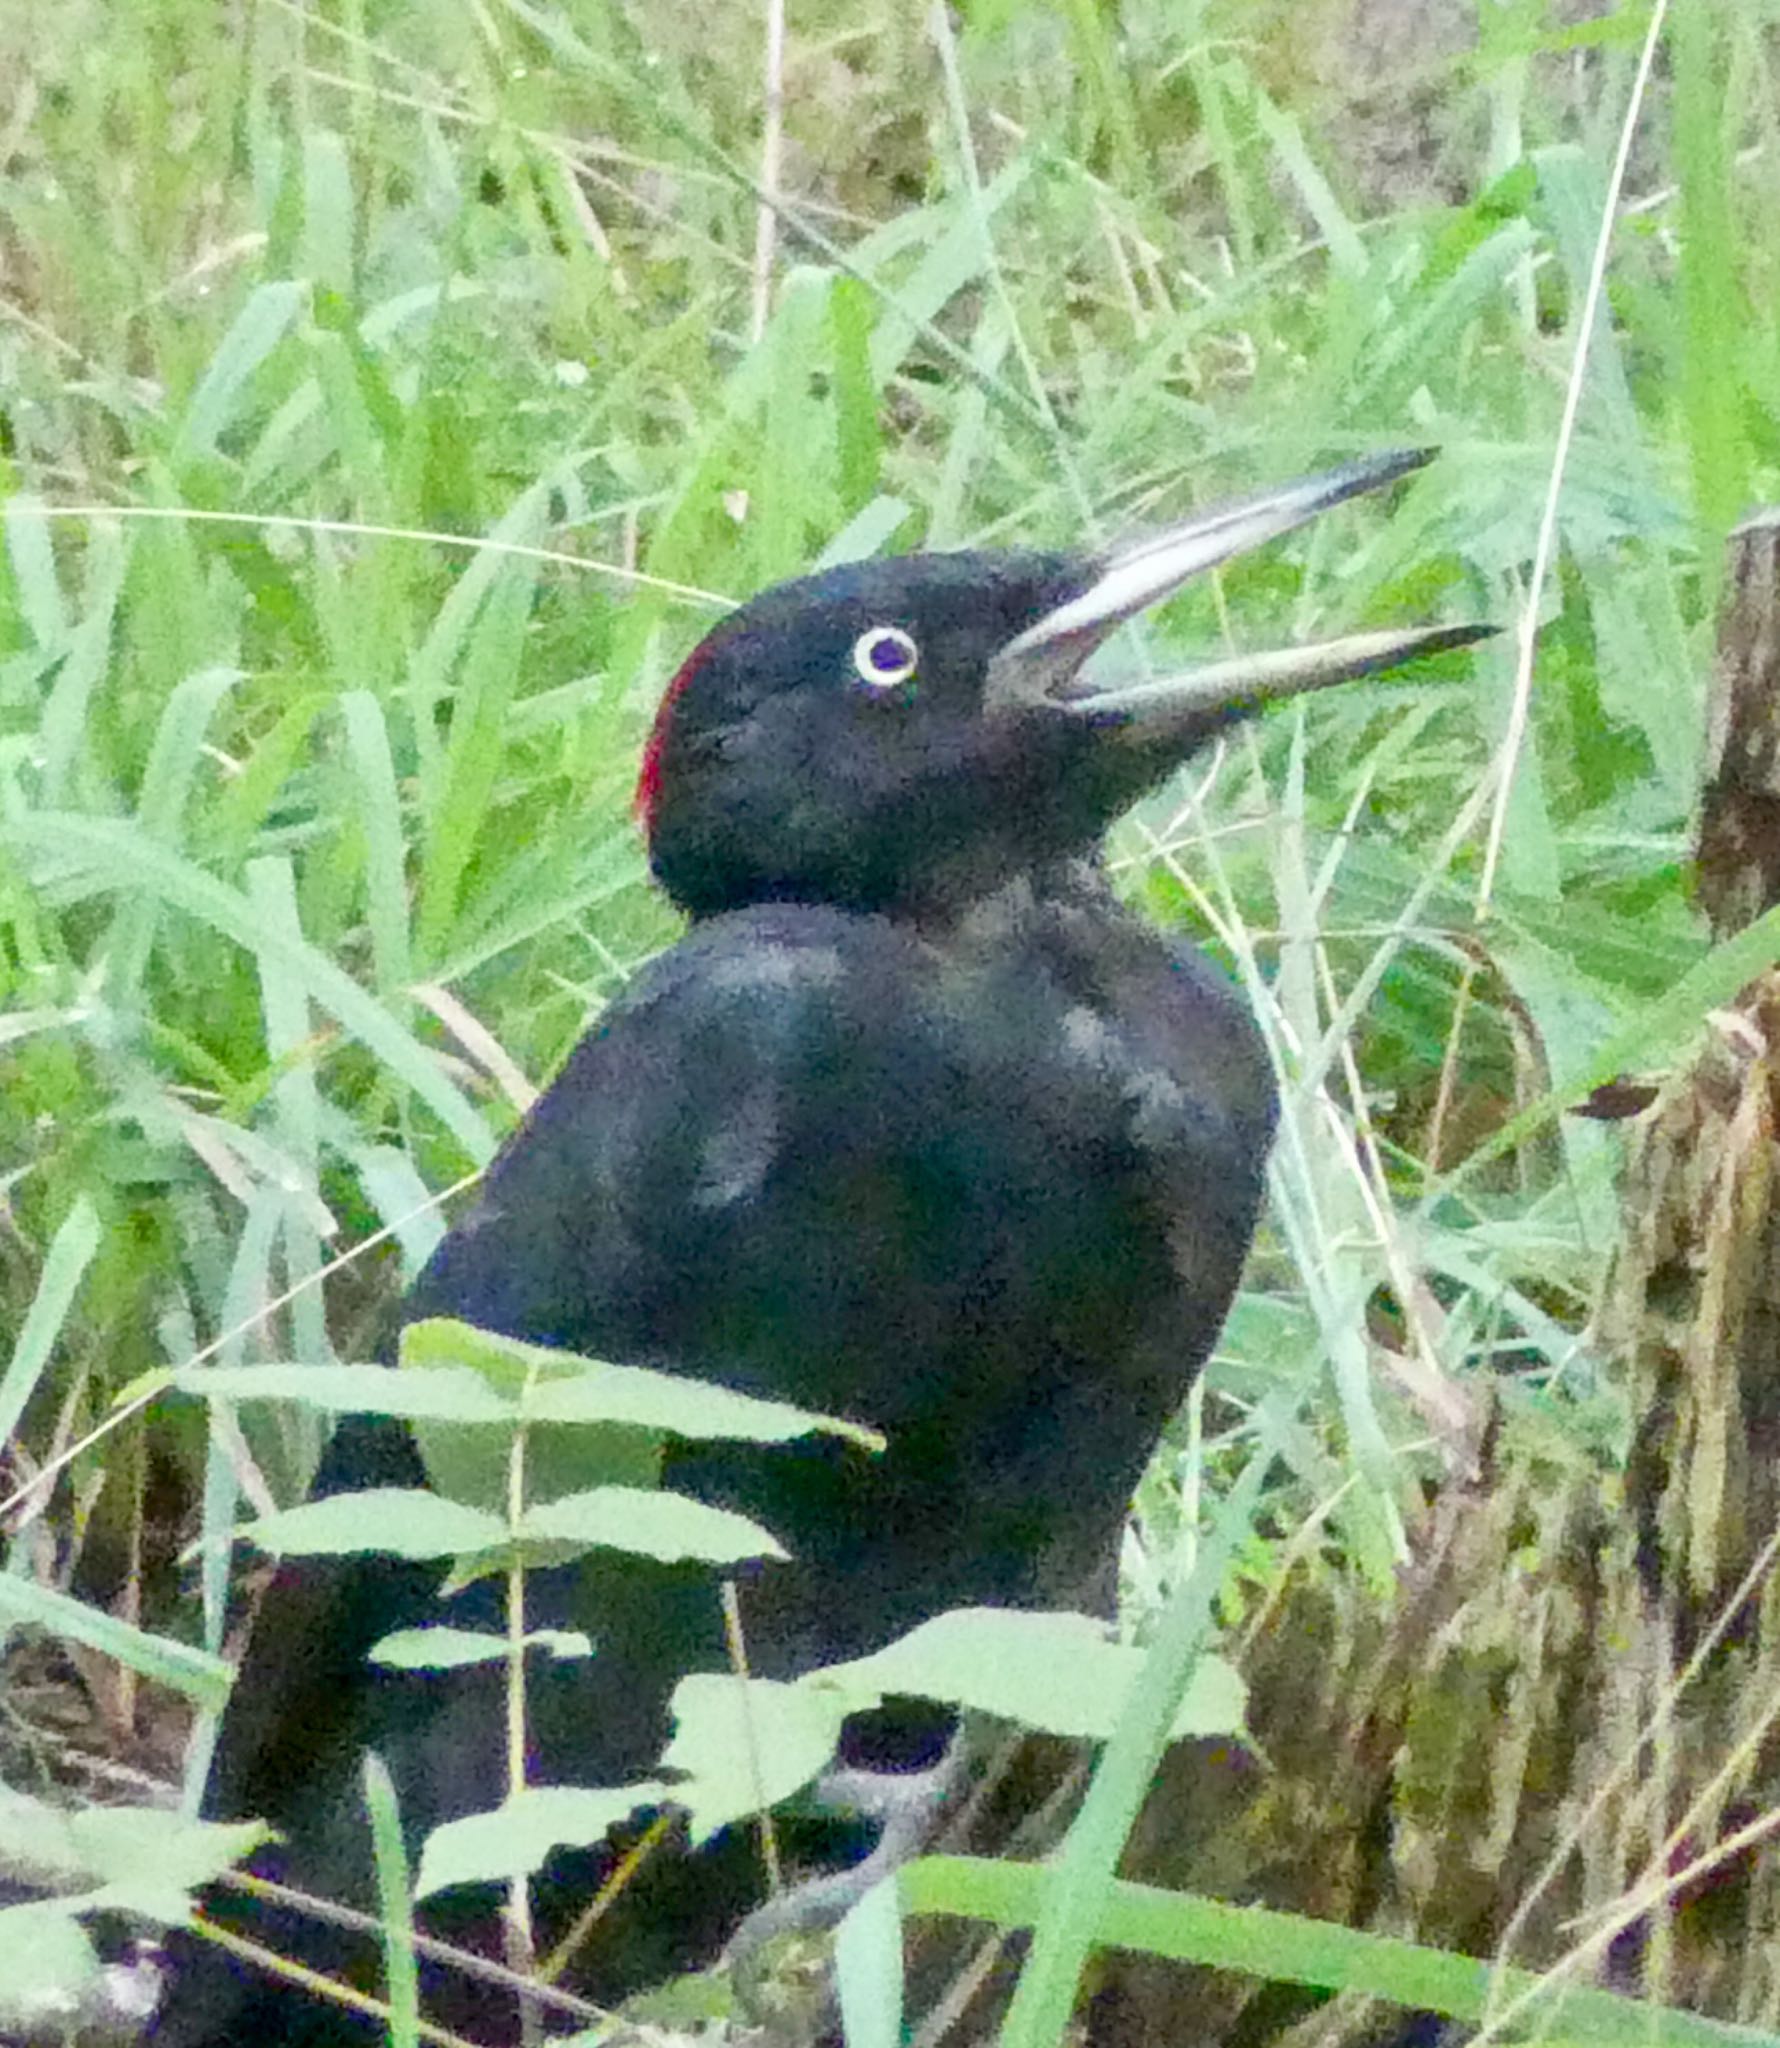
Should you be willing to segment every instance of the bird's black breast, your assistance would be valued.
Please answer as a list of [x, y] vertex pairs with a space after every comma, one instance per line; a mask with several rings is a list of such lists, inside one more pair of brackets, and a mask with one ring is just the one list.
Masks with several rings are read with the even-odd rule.
[[[749, 1656], [768, 1676], [868, 1651], [935, 1612], [966, 1604], [1091, 1604], [1106, 1585], [1125, 1505], [1146, 1457], [1214, 1340], [1247, 1249], [1272, 1119], [1272, 1087], [1252, 1026], [1214, 970], [1123, 914], [1088, 874], [1044, 891], [1016, 885], [940, 930], [814, 907], [764, 906], [706, 921], [647, 971], [584, 1041], [491, 1170], [478, 1206], [443, 1242], [404, 1306], [407, 1318], [451, 1314], [534, 1341], [698, 1375], [874, 1423], [889, 1439], [879, 1458], [823, 1437], [781, 1447], [684, 1445], [668, 1459], [667, 1482], [755, 1516], [792, 1552], [742, 1588]], [[357, 1757], [372, 1748], [390, 1765], [411, 1847], [442, 1821], [494, 1806], [505, 1778], [503, 1673], [493, 1665], [425, 1675], [367, 1671], [364, 1654], [389, 1629], [440, 1619], [490, 1631], [505, 1625], [499, 1581], [482, 1579], [440, 1604], [428, 1570], [371, 1557], [288, 1562], [270, 1590], [220, 1740], [207, 1806], [215, 1815], [263, 1814], [290, 1834], [262, 1867], [309, 1890], [370, 1898]], [[532, 1781], [612, 1785], [655, 1774], [678, 1676], [727, 1664], [716, 1586], [698, 1569], [599, 1554], [527, 1577], [527, 1623], [590, 1630], [596, 1655], [527, 1671]], [[708, 1955], [756, 1895], [746, 1843], [733, 1855], [675, 1861], [588, 1961], [594, 1994], [614, 1998]], [[250, 2038], [341, 2040], [347, 2027], [317, 2006], [311, 2034], [283, 1995], [203, 1947], [183, 1961], [181, 2002], [159, 2028], [170, 2048]], [[399, 1423], [350, 1418], [329, 1447], [321, 1489], [418, 1482], [419, 1453]], [[598, 1854], [567, 1861], [535, 1890], [545, 1926], [566, 1929], [608, 1867]], [[891, 1714], [849, 1727], [851, 1761], [905, 1763], [935, 1731]], [[475, 2038], [509, 2038], [510, 2014], [465, 1980], [442, 2009]], [[311, 1963], [340, 1968], [334, 1937], [298, 1927], [284, 1934]], [[478, 1893], [461, 1906], [471, 1928], [493, 1907]]]
[[1216, 971], [1124, 914], [1096, 884], [1049, 896], [1018, 889], [939, 933], [824, 908], [769, 904], [706, 921], [652, 968], [584, 1041], [492, 1171], [479, 1207], [443, 1244], [410, 1299], [409, 1316], [449, 1313], [528, 1339], [699, 1375], [871, 1423], [890, 1439], [877, 1460], [827, 1441], [780, 1450], [689, 1448], [674, 1460], [672, 1482], [757, 1515], [800, 1560], [761, 1584], [765, 1666], [787, 1669], [866, 1648], [948, 1604], [1073, 1599], [1107, 1557], [1141, 1463], [1216, 1336], [1252, 1230], [1272, 1116], [1272, 1090], [1253, 1027]]

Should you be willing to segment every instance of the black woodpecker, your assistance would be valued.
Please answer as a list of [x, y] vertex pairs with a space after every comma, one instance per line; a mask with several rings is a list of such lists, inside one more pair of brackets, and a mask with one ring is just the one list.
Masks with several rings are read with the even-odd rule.
[[[664, 701], [644, 762], [639, 801], [654, 873], [691, 926], [599, 1019], [512, 1139], [406, 1299], [403, 1320], [451, 1315], [528, 1341], [687, 1374], [868, 1423], [888, 1440], [878, 1457], [829, 1437], [779, 1447], [683, 1445], [664, 1483], [761, 1520], [792, 1554], [744, 1589], [752, 1669], [778, 1678], [873, 1650], [925, 1618], [962, 1605], [1106, 1606], [1122, 1518], [1145, 1461], [1217, 1337], [1254, 1231], [1275, 1112], [1274, 1076], [1254, 1024], [1220, 970], [1119, 903], [1099, 859], [1106, 828], [1216, 733], [1271, 701], [1472, 641], [1473, 626], [1384, 631], [1110, 683], [1083, 666], [1114, 629], [1201, 572], [1427, 460], [1390, 452], [1210, 509], [1152, 537], [1103, 551], [929, 553], [849, 565], [766, 591], [717, 625], [685, 664]], [[374, 1747], [393, 1768], [411, 1842], [445, 1819], [498, 1804], [504, 1772], [499, 1670], [403, 1677], [363, 1663], [378, 1636], [426, 1618], [500, 1624], [486, 1587], [441, 1604], [436, 1573], [380, 1559], [285, 1564], [266, 1599], [222, 1730], [208, 1810], [270, 1819], [285, 1836], [261, 1867], [306, 1888], [369, 1897], [359, 1756]], [[668, 1732], [667, 1697], [683, 1670], [728, 1668], [717, 1595], [708, 1574], [623, 1560], [538, 1575], [527, 1616], [591, 1629], [593, 1660], [537, 1670], [531, 1703], [535, 1782], [612, 1784], [651, 1773]], [[706, 1959], [758, 1895], [753, 1851], [718, 1848], [658, 1858], [588, 1948], [577, 1982], [603, 1999]], [[201, 1945], [189, 1945], [159, 2028], [163, 2042], [370, 2042], [377, 2029]], [[356, 1420], [336, 1431], [319, 1490], [420, 1482], [419, 1458], [402, 1425]], [[215, 1914], [319, 1967], [377, 1973], [375, 1946], [222, 1897]], [[429, 1969], [435, 2014], [480, 2043], [516, 2038], [509, 1995]], [[537, 1888], [541, 1942], [565, 1925], [611, 1860], [611, 1850], [561, 1858]], [[493, 1892], [441, 1900], [440, 1931], [500, 1954]], [[849, 1737], [852, 1762], [903, 1766], [908, 1729], [893, 1718]]]

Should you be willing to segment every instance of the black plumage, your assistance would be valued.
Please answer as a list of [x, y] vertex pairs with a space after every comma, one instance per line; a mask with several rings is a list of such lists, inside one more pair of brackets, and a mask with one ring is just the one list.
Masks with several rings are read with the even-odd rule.
[[[1200, 568], [1415, 464], [1395, 455], [1247, 500], [1114, 554], [919, 556], [847, 567], [765, 593], [714, 630], [675, 683], [645, 762], [642, 801], [656, 875], [694, 921], [580, 1043], [408, 1295], [404, 1319], [450, 1314], [526, 1340], [679, 1371], [866, 1421], [888, 1439], [880, 1457], [829, 1437], [780, 1446], [683, 1445], [670, 1456], [665, 1483], [761, 1520], [793, 1554], [746, 1585], [744, 1611], [754, 1671], [781, 1677], [870, 1650], [936, 1612], [969, 1604], [1105, 1606], [1122, 1515], [1147, 1456], [1216, 1338], [1254, 1229], [1274, 1113], [1273, 1075], [1248, 1013], [1220, 972], [1115, 900], [1097, 857], [1105, 826], [1213, 732], [1260, 701], [1475, 637], [1469, 628], [1382, 634], [1116, 687], [1085, 682], [1080, 664], [1111, 627]], [[288, 1832], [281, 1872], [317, 1889], [364, 1891], [357, 1755], [372, 1745], [392, 1763], [410, 1835], [496, 1802], [502, 1780], [499, 1672], [371, 1677], [363, 1651], [386, 1630], [438, 1611], [431, 1571], [362, 1560], [285, 1566], [268, 1597], [222, 1733], [210, 1810], [265, 1815]], [[592, 1630], [593, 1662], [538, 1670], [532, 1700], [535, 1781], [615, 1783], [655, 1767], [675, 1677], [726, 1663], [715, 1585], [704, 1572], [612, 1559], [535, 1578], [529, 1617]], [[696, 1859], [664, 1858], [580, 1976], [601, 1997], [704, 1958], [758, 1888], [752, 1848], [733, 1841]], [[360, 2038], [364, 2028], [207, 1955], [190, 1957], [162, 2025], [168, 2040]], [[419, 1482], [418, 1456], [400, 1425], [356, 1420], [335, 1434], [321, 1489]], [[457, 1985], [439, 2009], [479, 2040], [511, 2037], [505, 2000]], [[546, 1920], [600, 1869], [599, 1855], [565, 1859], [539, 1894]], [[855, 1728], [855, 1760], [904, 1763], [905, 1721]], [[446, 1899], [443, 1922], [494, 1945], [491, 1898]], [[289, 1923], [273, 1935], [330, 1964], [349, 1948]], [[445, 1618], [500, 1624], [494, 1588], [457, 1599]]]

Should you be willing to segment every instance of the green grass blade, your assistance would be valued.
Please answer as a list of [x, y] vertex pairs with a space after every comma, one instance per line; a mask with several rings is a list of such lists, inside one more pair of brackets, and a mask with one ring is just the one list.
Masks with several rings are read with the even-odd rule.
[[59, 650], [68, 635], [69, 617], [57, 571], [48, 521], [43, 517], [42, 500], [24, 492], [9, 500], [4, 515], [5, 539], [21, 617], [39, 647]]
[[515, 692], [533, 600], [535, 574], [530, 563], [508, 563], [481, 609], [465, 650], [439, 793], [428, 817], [426, 845], [419, 873], [415, 944], [422, 963], [432, 964], [445, 950], [458, 913], [461, 892], [489, 811], [503, 759], [507, 714]]
[[313, 1060], [306, 1056], [312, 1031], [308, 994], [297, 963], [308, 953], [299, 918], [293, 869], [288, 859], [267, 856], [248, 864], [247, 893], [270, 945], [262, 942], [257, 955], [267, 1054], [282, 1069], [273, 1084], [272, 1099], [281, 1151], [289, 1164], [284, 1177], [289, 1195], [282, 1222], [287, 1287], [302, 1289], [289, 1306], [291, 1342], [299, 1358], [329, 1360], [333, 1355], [321, 1290], [310, 1284], [322, 1264], [322, 1242], [312, 1219], [320, 1201], [319, 1103]]
[[[166, 701], [142, 778], [136, 820], [143, 831], [169, 847], [178, 843], [182, 817], [201, 761], [203, 745], [223, 698], [243, 680], [239, 670], [219, 668], [200, 672], [181, 681]], [[151, 895], [127, 899], [119, 908], [108, 942], [107, 987], [112, 1001], [133, 1006], [140, 1001], [160, 907]]]
[[1169, 1598], [1128, 1704], [1098, 1766], [1036, 1920], [1033, 1942], [1002, 2036], [1003, 2048], [1048, 2048], [1065, 2037], [1079, 1983], [1116, 1883], [1116, 1865], [1169, 1740], [1170, 1730], [1213, 1620], [1213, 1611], [1231, 1556], [1250, 1534], [1270, 1455], [1254, 1456], [1229, 1496], [1191, 1571]]
[[1524, 1144], [1567, 1109], [1581, 1102], [1605, 1083], [1628, 1073], [1663, 1071], [1706, 1028], [1707, 1013], [1726, 1004], [1772, 964], [1780, 949], [1780, 907], [1775, 907], [1741, 932], [1717, 945], [1659, 999], [1641, 1007], [1637, 1015], [1594, 1050], [1586, 1064], [1507, 1121], [1437, 1184], [1442, 1189], [1458, 1186], [1481, 1167]]
[[67, 651], [43, 705], [37, 733], [41, 758], [40, 797], [45, 806], [55, 806], [67, 799], [75, 765], [89, 745], [91, 700], [111, 658], [115, 619], [129, 561], [127, 546], [116, 523], [98, 520], [90, 533], [80, 621], [70, 632]]
[[391, 2010], [388, 2034], [389, 2048], [418, 2048], [420, 2007], [410, 1871], [400, 1823], [395, 1786], [387, 1767], [374, 1752], [366, 1752], [363, 1761], [363, 1792], [371, 1831], [379, 1910], [385, 1952], [386, 1998]]
[[[1239, 1906], [1119, 1880], [1111, 1884], [1093, 1933], [1098, 1944], [1332, 1992], [1358, 1993], [1469, 2023], [1482, 2021], [1493, 1998], [1524, 1995], [1538, 1980], [1528, 1971], [1496, 1972], [1484, 1962], [1404, 1941], [1258, 1907]], [[1525, 2017], [1538, 2025], [1540, 2038], [1594, 2043], [1607, 2048], [1776, 2048], [1779, 2035], [1583, 1987], [1560, 1985], [1538, 1998]], [[1008, 1928], [1037, 1927], [1064, 1881], [1060, 1869], [987, 1859], [931, 1856], [905, 1866], [898, 1879], [906, 1912], [966, 1915]]]
[[72, 1309], [80, 1284], [100, 1244], [100, 1225], [96, 1209], [84, 1194], [74, 1201], [49, 1244], [35, 1292], [0, 1383], [0, 1444], [11, 1438], [50, 1361], [56, 1343]]
[[12, 1574], [0, 1572], [0, 1622], [33, 1625], [60, 1639], [79, 1644], [181, 1694], [206, 1712], [220, 1711], [232, 1684], [232, 1668], [224, 1659], [137, 1628], [71, 1597]]
[[359, 985], [315, 949], [266, 932], [248, 899], [125, 823], [46, 813], [0, 824], [0, 840], [53, 874], [58, 884], [79, 894], [150, 890], [168, 907], [189, 916], [250, 951], [277, 950], [311, 996], [380, 1059], [394, 1077], [424, 1100], [476, 1162], [485, 1163], [495, 1147], [485, 1122], [420, 1045]]
[[1681, 197], [1678, 247], [1684, 338], [1677, 365], [1685, 430], [1681, 437], [1692, 468], [1695, 507], [1708, 532], [1708, 575], [1716, 575], [1716, 542], [1749, 507], [1750, 457], [1742, 429], [1743, 341], [1748, 318], [1740, 296], [1739, 228], [1732, 206], [1733, 163], [1742, 111], [1726, 103], [1725, 86], [1732, 12], [1714, 0], [1691, 0], [1670, 14], [1666, 33], [1673, 66], [1675, 150]]
[[174, 461], [180, 464], [213, 453], [220, 435], [231, 422], [254, 373], [289, 332], [308, 301], [308, 285], [294, 279], [262, 284], [253, 290], [213, 356], [188, 403], [172, 452]]
[[386, 1002], [394, 1000], [412, 981], [402, 811], [388, 732], [382, 706], [368, 691], [349, 691], [339, 699], [357, 797], [356, 823], [363, 840], [365, 899], [376, 985]]

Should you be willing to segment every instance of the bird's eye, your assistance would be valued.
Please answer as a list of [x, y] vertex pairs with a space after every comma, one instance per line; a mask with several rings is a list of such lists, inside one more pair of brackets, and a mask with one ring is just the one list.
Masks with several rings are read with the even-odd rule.
[[858, 638], [853, 649], [854, 666], [860, 678], [875, 689], [889, 689], [906, 682], [916, 672], [919, 656], [915, 640], [898, 627], [881, 626], [869, 629]]

